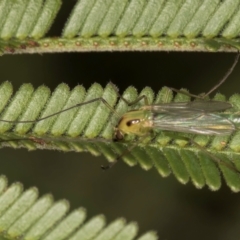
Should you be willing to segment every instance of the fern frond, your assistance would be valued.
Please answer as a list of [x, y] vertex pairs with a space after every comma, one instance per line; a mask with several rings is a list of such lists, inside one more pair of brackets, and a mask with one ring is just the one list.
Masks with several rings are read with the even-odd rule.
[[[86, 210], [81, 207], [68, 214], [69, 207], [69, 203], [65, 200], [54, 202], [52, 195], [45, 195], [39, 198], [37, 188], [31, 188], [23, 192], [23, 186], [19, 183], [15, 183], [8, 187], [7, 180], [4, 176], [0, 176], [0, 234], [8, 239], [14, 239], [18, 238], [25, 239], [37, 239], [41, 238], [46, 240], [63, 239], [73, 240], [82, 239], [126, 239], [136, 239], [138, 228], [137, 224], [133, 222], [128, 223], [122, 218], [117, 219], [107, 226], [105, 218], [103, 215], [96, 216], [86, 222]], [[140, 237], [139, 240], [154, 240], [158, 239], [155, 232], [148, 232]]]
[[11, 38], [23, 39], [27, 37], [34, 38], [40, 38], [44, 36], [52, 24], [55, 17], [59, 9], [61, 4], [61, 0], [48, 0], [44, 1], [44, 5], [42, 0], [18, 0], [14, 1], [2, 0], [0, 8], [2, 13], [0, 23], [1, 28], [0, 31], [0, 38], [4, 40], [8, 40]]
[[[104, 98], [112, 108], [112, 112], [103, 102], [98, 101], [74, 108], [38, 122], [32, 123], [14, 123], [0, 122], [0, 136], [2, 140], [2, 146], [10, 146], [16, 148], [22, 147], [32, 150], [36, 148], [53, 149], [64, 151], [87, 151], [97, 156], [103, 154], [111, 162], [129, 148], [134, 143], [134, 139], [121, 142], [112, 142], [113, 131], [119, 119], [129, 108], [121, 98], [117, 103], [118, 94], [112, 84], [108, 84], [104, 89], [98, 84], [93, 84], [87, 91], [81, 86], [76, 86], [71, 92], [66, 84], [60, 84], [51, 95], [48, 87], [42, 86], [34, 91], [30, 84], [23, 84], [12, 98], [12, 86], [8, 81], [0, 85], [0, 120], [19, 121], [35, 121], [80, 103], [100, 97]], [[240, 191], [240, 175], [225, 165], [232, 165], [240, 170], [239, 131], [230, 136], [218, 136], [212, 137], [200, 135], [192, 136], [186, 139], [186, 134], [164, 132], [157, 134], [153, 140], [149, 139], [144, 142], [140, 142], [132, 151], [124, 155], [123, 160], [132, 167], [138, 163], [143, 169], [148, 170], [154, 166], [162, 177], [166, 177], [172, 172], [181, 183], [186, 184], [190, 179], [197, 188], [202, 188], [205, 184], [212, 190], [218, 190], [221, 186], [220, 170], [228, 186], [235, 192]], [[164, 87], [155, 97], [153, 91], [146, 86], [138, 96], [136, 88], [130, 87], [123, 92], [123, 97], [129, 101], [134, 101], [139, 95], [146, 95], [150, 103], [183, 102], [190, 101], [190, 97], [180, 92], [174, 97], [170, 89]], [[235, 94], [228, 101], [235, 107], [231, 110], [238, 113], [240, 109], [240, 96]], [[223, 95], [217, 94], [213, 99], [221, 101], [226, 100]], [[131, 108], [137, 109], [144, 103], [141, 102]], [[190, 138], [201, 147], [192, 144]], [[219, 162], [217, 167], [214, 161]]]
[[[160, 0], [155, 0], [147, 1], [143, 0], [121, 1], [121, 3], [117, 0], [113, 1], [101, 0], [94, 1], [84, 1], [78, 1], [64, 29], [63, 34], [64, 37], [71, 38], [78, 35], [84, 37], [99, 36], [106, 37], [111, 35], [115, 35], [119, 37], [123, 37], [131, 35], [135, 37], [140, 37], [149, 35], [156, 38], [164, 35], [175, 38], [183, 36], [189, 38], [200, 36], [210, 38], [220, 36], [231, 38], [235, 37], [240, 32], [236, 25], [237, 19], [239, 16], [239, 2], [234, 0], [222, 1], [211, 1], [207, 0], [203, 1], [199, 0], [194, 1], [190, 0], [170, 0], [166, 1]], [[220, 33], [225, 26], [223, 34]]]
[[62, 36], [51, 38], [43, 38], [52, 24], [59, 11], [61, 4], [60, 0], [4, 0], [0, 2], [0, 47], [3, 52], [15, 52], [19, 53], [28, 52], [98, 51], [161, 50], [212, 51], [235, 51], [235, 47], [239, 49], [240, 9], [239, 11], [240, 2], [235, 0], [216, 1], [206, 0], [149, 0], [151, 1], [143, 0], [78, 0], [73, 9], [63, 29]]

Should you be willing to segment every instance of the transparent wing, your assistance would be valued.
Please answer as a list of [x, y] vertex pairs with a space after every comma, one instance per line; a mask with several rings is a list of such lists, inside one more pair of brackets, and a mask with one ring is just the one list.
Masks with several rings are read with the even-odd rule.
[[149, 110], [161, 112], [172, 111], [178, 111], [183, 112], [181, 111], [200, 112], [215, 112], [227, 110], [227, 109], [232, 108], [232, 105], [231, 104], [227, 102], [215, 101], [196, 101], [192, 102], [184, 102], [160, 104], [145, 106], [144, 105], [141, 109], [145, 110]]
[[[156, 130], [163, 130], [190, 133], [209, 135], [228, 135], [232, 133], [232, 132], [236, 130], [234, 123], [221, 113], [213, 113], [209, 112], [213, 105], [206, 109], [201, 104], [199, 108], [192, 107], [194, 105], [179, 108], [175, 105], [176, 108], [165, 108], [160, 110], [156, 107], [152, 109], [153, 123], [153, 128]], [[220, 109], [220, 107], [216, 108], [213, 109]]]

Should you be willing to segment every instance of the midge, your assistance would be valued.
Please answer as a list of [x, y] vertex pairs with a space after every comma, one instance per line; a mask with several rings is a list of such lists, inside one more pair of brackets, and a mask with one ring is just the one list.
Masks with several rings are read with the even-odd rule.
[[[149, 105], [147, 97], [143, 95], [141, 96], [133, 102], [129, 102], [117, 93], [124, 102], [130, 106], [135, 104], [144, 99], [145, 105], [138, 109], [129, 111], [121, 116], [117, 125], [114, 129], [113, 141], [123, 141], [126, 135], [132, 135], [140, 137], [132, 146], [115, 159], [115, 161], [106, 166], [101, 166], [101, 168], [105, 170], [110, 168], [123, 156], [131, 151], [136, 145], [147, 137], [151, 137], [154, 132], [166, 131], [187, 133], [209, 135], [229, 135], [238, 129], [240, 125], [240, 115], [236, 114], [222, 113], [226, 110], [233, 107], [230, 103], [217, 101], [204, 100], [206, 97], [224, 83], [234, 69], [239, 59], [240, 53], [238, 53], [233, 64], [221, 81], [205, 94], [199, 97], [195, 95], [189, 94], [190, 96], [202, 99], [202, 101], [184, 102]], [[41, 121], [67, 111], [71, 109], [95, 102], [100, 101], [106, 105], [111, 111], [115, 112], [105, 99], [101, 98], [96, 98], [89, 101], [77, 104], [73, 106], [39, 119], [34, 121], [11, 121], [0, 119], [1, 122], [16, 123], [33, 123]], [[235, 171], [237, 171], [232, 166], [223, 163], [221, 163]], [[213, 160], [220, 163], [221, 161], [212, 155]], [[198, 144], [191, 142], [203, 150]], [[205, 152], [211, 155], [206, 149]], [[174, 91], [181, 92], [174, 89]]]

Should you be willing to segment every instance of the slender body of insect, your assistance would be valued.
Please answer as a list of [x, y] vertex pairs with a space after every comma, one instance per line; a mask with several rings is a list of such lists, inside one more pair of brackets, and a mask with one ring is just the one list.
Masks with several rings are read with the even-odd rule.
[[[149, 105], [146, 96], [142, 96], [133, 102], [130, 103], [119, 95], [120, 98], [129, 105], [133, 105], [143, 99], [145, 100], [145, 105], [138, 109], [129, 111], [122, 116], [115, 128], [113, 140], [120, 141], [124, 139], [125, 135], [133, 134], [139, 136], [140, 138], [150, 136], [152, 132], [167, 131], [171, 131], [187, 133], [210, 135], [229, 135], [235, 131], [240, 125], [240, 114], [223, 113], [223, 111], [233, 107], [230, 103], [217, 101], [204, 101], [206, 100], [190, 102], [172, 103], [153, 105]], [[46, 119], [67, 111], [71, 109], [95, 102], [100, 101], [106, 105], [110, 109], [114, 111], [110, 105], [102, 98], [96, 98], [89, 101], [81, 103], [34, 121], [11, 121], [0, 119], [1, 122], [16, 123], [30, 123], [42, 121]], [[240, 54], [238, 53], [232, 66], [221, 81], [216, 85], [207, 93], [201, 97], [190, 94], [189, 95], [194, 97], [203, 99], [221, 85], [228, 77], [232, 72], [238, 61]], [[111, 168], [123, 155], [127, 153], [138, 144], [133, 144], [127, 151], [123, 153], [113, 162], [106, 166], [100, 166], [104, 169]]]
[[164, 104], [143, 106], [138, 110], [128, 111], [120, 120], [115, 135], [117, 140], [123, 140], [124, 134], [134, 134], [139, 136], [143, 136], [147, 134], [151, 131], [164, 131], [162, 130], [188, 133], [208, 135], [228, 135], [235, 131], [240, 124], [240, 114], [219, 113], [233, 106], [229, 103], [217, 101], [197, 101], [195, 102], [188, 102]]
[[[118, 141], [123, 140], [125, 135], [134, 134], [140, 137], [151, 136], [152, 132], [158, 133], [164, 131], [180, 132], [185, 133], [208, 135], [212, 136], [217, 135], [230, 135], [240, 127], [240, 113], [227, 113], [221, 112], [233, 107], [230, 103], [217, 101], [197, 101], [195, 102], [185, 102], [164, 104], [152, 105], [146, 105], [137, 110], [133, 110], [126, 113], [122, 116], [115, 130], [115, 140]], [[117, 162], [113, 162], [108, 166], [101, 168], [105, 169], [111, 167]]]
[[[115, 141], [121, 141], [125, 135], [132, 134], [142, 137], [151, 135], [152, 132], [171, 131], [186, 133], [209, 135], [230, 135], [240, 127], [240, 114], [234, 114], [224, 113], [222, 112], [233, 107], [230, 103], [217, 101], [201, 101], [189, 102], [173, 103], [153, 105], [149, 105], [146, 96], [142, 96], [138, 99], [129, 105], [131, 105], [144, 98], [146, 105], [139, 109], [130, 111], [124, 114], [119, 121], [117, 126], [115, 129], [114, 137]], [[214, 86], [211, 90], [201, 97], [203, 99], [220, 86], [228, 77], [231, 74], [237, 63], [239, 58], [239, 53], [238, 53], [232, 66], [218, 84]], [[113, 162], [107, 166], [102, 166], [103, 169], [111, 168], [117, 161], [121, 157], [126, 153], [124, 153]], [[191, 94], [189, 95], [198, 98], [200, 97]]]

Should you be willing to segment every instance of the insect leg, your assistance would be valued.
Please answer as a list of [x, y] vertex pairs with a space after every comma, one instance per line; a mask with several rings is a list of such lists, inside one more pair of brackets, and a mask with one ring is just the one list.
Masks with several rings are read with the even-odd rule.
[[[95, 102], [100, 101], [113, 112], [116, 114], [115, 110], [110, 106], [106, 100], [101, 97], [99, 97], [85, 102], [74, 105], [68, 108], [66, 108], [62, 110], [49, 115], [45, 117], [34, 120], [15, 121], [0, 119], [0, 122], [13, 123], [11, 124], [26, 123], [36, 123], [52, 117], [56, 115], [60, 114], [69, 110], [73, 109], [77, 107], [80, 107], [84, 105], [90, 104]], [[31, 136], [27, 137], [29, 138], [23, 138], [25, 139], [20, 138], [8, 140], [11, 141], [14, 141], [29, 140], [38, 144], [43, 145], [45, 144], [44, 140], [39, 139]], [[2, 140], [1, 142], [6, 142], [7, 140]]]
[[107, 165], [101, 165], [101, 169], [103, 170], [107, 170], [111, 168], [125, 155], [131, 152], [131, 150], [132, 150], [137, 146], [139, 142], [137, 142], [134, 144], [121, 154], [112, 162]]
[[194, 145], [209, 156], [215, 163], [222, 165], [228, 168], [238, 174], [239, 174], [239, 170], [237, 168], [230, 164], [223, 161], [220, 161], [222, 160], [218, 158], [208, 151], [203, 147], [196, 142], [194, 140], [190, 139], [191, 143]]
[[205, 94], [202, 97], [203, 99], [207, 97], [209, 95], [224, 83], [228, 78], [231, 74], [235, 68], [238, 62], [240, 54], [239, 50], [238, 52], [231, 67], [228, 70], [222, 79], [213, 87]]
[[101, 165], [101, 167], [103, 170], [107, 170], [111, 168], [124, 156], [130, 153], [137, 145], [143, 141], [148, 137], [149, 137], [150, 134], [146, 134], [146, 135], [140, 138], [133, 144], [123, 152], [112, 162], [105, 166], [106, 165]]
[[[98, 101], [100, 101], [114, 113], [116, 114], [115, 110], [114, 110], [104, 98], [100, 97], [88, 101], [86, 102], [80, 103], [70, 107], [54, 113], [42, 118], [36, 119], [38, 120], [31, 120], [15, 121], [0, 119], [0, 122], [13, 123], [11, 124], [26, 123], [34, 123], [39, 122], [44, 120], [62, 113], [78, 107], [92, 103]], [[110, 83], [118, 96], [121, 99], [129, 106], [133, 105], [140, 101], [140, 100], [144, 99], [145, 103], [145, 105], [148, 105], [148, 101], [147, 96], [143, 95], [138, 98], [132, 102], [130, 102], [121, 96], [114, 85], [115, 84]]]
[[190, 97], [201, 99], [202, 99], [202, 97], [198, 95], [192, 94], [191, 93], [180, 90], [170, 87], [168, 88], [177, 93], [180, 93], [186, 95]]
[[[216, 163], [224, 166], [238, 174], [240, 173], [238, 169], [231, 164], [227, 163], [223, 161], [221, 161], [221, 159], [215, 156], [210, 152], [196, 142], [191, 138], [186, 136], [178, 136], [177, 139], [180, 139], [188, 141], [193, 145], [195, 145], [195, 146], [206, 154]], [[168, 136], [173, 139], [176, 139], [176, 137], [173, 133], [169, 132], [164, 132], [164, 135]]]
[[80, 103], [70, 107], [54, 113], [42, 118], [40, 118], [36, 120], [32, 120], [16, 121], [12, 121], [8, 120], [0, 119], [0, 122], [5, 122], [14, 124], [23, 123], [34, 123], [42, 121], [51, 117], [55, 116], [64, 112], [68, 111], [77, 107], [81, 107], [81, 106], [89, 104], [97, 101], [101, 101], [106, 106], [113, 112], [115, 112], [113, 108], [109, 105], [107, 101], [101, 97], [97, 98], [90, 100], [86, 102]]
[[169, 87], [171, 90], [175, 92], [184, 94], [188, 96], [200, 99], [204, 99], [208, 96], [214, 91], [222, 85], [228, 78], [231, 75], [237, 64], [240, 56], [240, 52], [238, 50], [238, 52], [231, 67], [228, 70], [222, 79], [205, 94], [199, 95], [197, 95], [189, 93]]
[[127, 99], [123, 98], [116, 88], [114, 84], [110, 82], [110, 83], [112, 86], [112, 87], [115, 91], [119, 98], [123, 101], [129, 106], [131, 106], [137, 103], [143, 99], [144, 99], [144, 103], [145, 105], [149, 105], [149, 101], [146, 95], [143, 95], [139, 97], [135, 100], [131, 102], [130, 103]]

